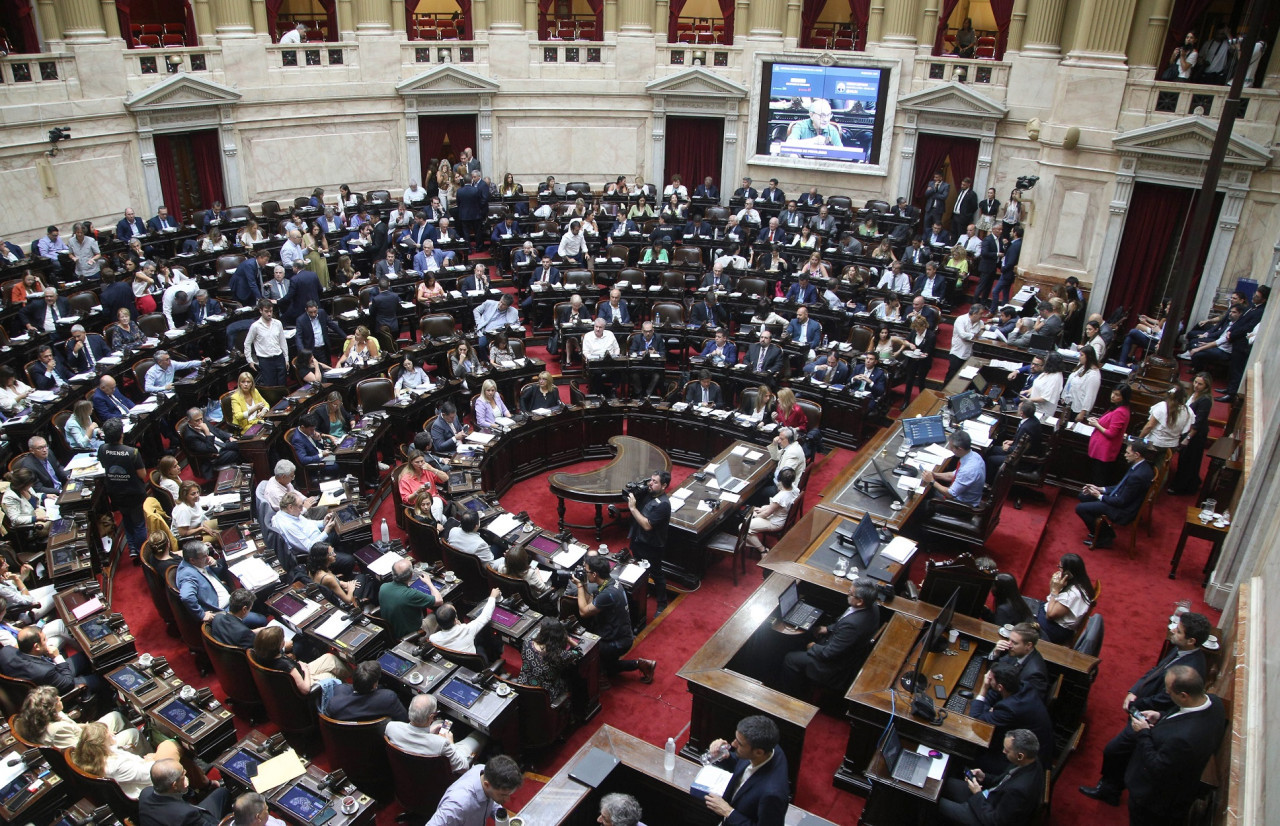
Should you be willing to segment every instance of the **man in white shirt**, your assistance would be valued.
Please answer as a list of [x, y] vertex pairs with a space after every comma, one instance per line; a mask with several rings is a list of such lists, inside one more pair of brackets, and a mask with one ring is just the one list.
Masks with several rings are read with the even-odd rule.
[[785, 468], [791, 468], [794, 472], [797, 485], [802, 477], [807, 461], [803, 447], [799, 444], [797, 431], [790, 427], [782, 427], [767, 448], [771, 457], [776, 463], [775, 471], [769, 484], [764, 485], [751, 501], [755, 504], [764, 505], [778, 492], [778, 475]]
[[185, 271], [178, 269], [172, 269], [175, 278], [171, 286], [165, 290], [162, 301], [162, 310], [170, 330], [176, 329], [186, 323], [193, 299], [199, 288], [198, 283], [187, 275]]
[[583, 337], [582, 344], [583, 359], [588, 363], [589, 382], [592, 393], [603, 394], [606, 380], [610, 381], [616, 388], [617, 383], [610, 372], [591, 368], [591, 363], [608, 356], [615, 358], [619, 357], [620, 349], [615, 334], [606, 328], [606, 321], [602, 318], [597, 318], [593, 323], [593, 329]]
[[[296, 475], [296, 467], [291, 461], [282, 459], [275, 464], [273, 477], [263, 486], [262, 497], [274, 512], [280, 509], [280, 502], [285, 493], [293, 493], [302, 496], [292, 483]], [[313, 507], [318, 497], [310, 497], [303, 502], [304, 508]]]
[[420, 186], [418, 180], [411, 180], [410, 184], [404, 191], [402, 197], [402, 201], [410, 207], [415, 209], [419, 206], [425, 204], [427, 200], [427, 193], [425, 189]]
[[147, 371], [144, 378], [144, 389], [149, 394], [172, 391], [177, 372], [193, 369], [200, 367], [204, 362], [200, 360], [180, 361], [173, 361], [168, 352], [160, 349], [154, 355], [154, 363]]
[[974, 302], [969, 308], [967, 315], [959, 317], [955, 321], [948, 358], [949, 366], [944, 384], [950, 381], [972, 355], [974, 340], [980, 336], [984, 330], [983, 315], [986, 307], [978, 302]]
[[485, 301], [473, 310], [473, 315], [477, 331], [479, 335], [478, 346], [483, 354], [487, 350], [489, 334], [508, 326], [518, 326], [520, 322], [518, 311], [513, 307], [513, 299], [510, 293], [503, 293], [497, 300], [491, 299]]
[[[1035, 356], [1030, 366], [1031, 385], [1020, 393], [1021, 398], [1033, 402], [1037, 408], [1037, 416], [1042, 422], [1053, 416], [1063, 387], [1063, 375], [1056, 369], [1046, 370], [1046, 358], [1039, 356]], [[1014, 381], [1021, 371], [1014, 371], [1009, 374], [1009, 380]], [[1056, 354], [1053, 354], [1054, 368], [1057, 361]]]
[[470, 768], [476, 754], [480, 753], [488, 739], [476, 731], [462, 741], [455, 743], [453, 734], [445, 722], [435, 720], [438, 703], [432, 694], [419, 694], [412, 699], [408, 707], [408, 723], [393, 721], [388, 722], [385, 731], [385, 738], [396, 747], [413, 754], [426, 757], [441, 755], [448, 757], [453, 774], [461, 774]]
[[294, 29], [287, 32], [282, 35], [279, 40], [279, 44], [297, 44], [301, 43], [308, 29], [305, 23], [299, 22]]
[[980, 254], [982, 240], [978, 235], [975, 224], [968, 224], [965, 233], [957, 238], [956, 243], [964, 248], [967, 252], [976, 256]]
[[469, 511], [462, 516], [459, 524], [451, 529], [444, 539], [450, 547], [460, 552], [474, 556], [483, 563], [488, 563], [494, 561], [494, 556], [488, 543], [479, 533], [479, 516], [473, 511]]
[[[303, 517], [304, 501], [301, 494], [291, 491], [280, 498], [280, 509], [272, 521], [272, 528], [277, 531], [300, 562], [306, 559], [313, 545], [319, 542], [335, 545], [334, 528], [336, 521], [336, 512], [329, 512], [322, 521]], [[355, 557], [348, 553], [337, 551], [335, 547], [336, 560], [330, 568], [336, 574], [348, 576], [355, 570]]]
[[257, 371], [257, 385], [262, 386], [285, 386], [287, 373], [285, 356], [288, 348], [283, 326], [280, 321], [273, 319], [274, 307], [269, 299], [263, 298], [258, 301], [259, 318], [250, 327], [244, 342], [244, 355], [250, 366]]
[[[429, 635], [430, 642], [443, 647], [470, 654], [483, 653], [491, 663], [501, 655], [501, 642], [494, 639], [491, 633], [488, 639], [477, 639], [486, 629], [488, 623], [493, 614], [500, 591], [494, 587], [476, 618], [470, 621], [461, 621], [455, 607], [449, 603], [439, 607], [434, 611], [440, 629]], [[478, 651], [477, 644], [485, 650]], [[496, 647], [497, 651], [495, 656], [492, 649]]]
[[570, 223], [568, 231], [561, 237], [558, 247], [558, 255], [564, 260], [573, 260], [580, 264], [585, 264], [587, 248], [585, 237], [581, 231], [581, 221], [575, 220]]
[[286, 268], [286, 272], [292, 268], [295, 260], [305, 260], [307, 256], [307, 250], [302, 244], [302, 233], [295, 229], [288, 232], [288, 240], [281, 246], [280, 257], [281, 264]]
[[894, 261], [890, 267], [885, 269], [877, 285], [877, 289], [887, 289], [902, 294], [908, 294], [912, 292], [912, 286], [910, 277], [903, 269], [901, 262]]

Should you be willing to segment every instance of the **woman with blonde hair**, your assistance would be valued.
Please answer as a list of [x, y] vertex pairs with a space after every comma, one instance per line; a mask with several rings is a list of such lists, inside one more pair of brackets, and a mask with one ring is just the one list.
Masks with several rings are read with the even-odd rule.
[[477, 428], [484, 432], [490, 432], [498, 417], [510, 417], [510, 412], [501, 396], [498, 394], [496, 382], [491, 379], [486, 379], [482, 385], [481, 391], [475, 402], [475, 412]]
[[261, 244], [266, 240], [266, 236], [262, 232], [254, 219], [249, 219], [241, 230], [237, 237], [238, 245], [244, 248], [246, 251], [251, 249], [256, 244]]
[[808, 424], [806, 415], [797, 403], [794, 392], [788, 387], [783, 387], [777, 393], [777, 405], [772, 419], [781, 427], [790, 427], [801, 433], [807, 430]]
[[255, 379], [252, 373], [245, 371], [238, 376], [236, 389], [232, 391], [231, 399], [232, 415], [232, 424], [243, 431], [259, 421], [270, 407], [256, 387]]
[[380, 347], [377, 340], [371, 337], [369, 329], [363, 325], [359, 325], [351, 336], [347, 339], [340, 364], [346, 367], [360, 367], [380, 359]]
[[[182, 756], [180, 748], [174, 740], [165, 740], [158, 745], [156, 751], [142, 757], [125, 750], [106, 724], [96, 721], [84, 725], [79, 741], [68, 753], [69, 762], [87, 774], [115, 781], [128, 798], [137, 800], [142, 790], [151, 787], [150, 769], [156, 761], [167, 759], [181, 760]], [[204, 778], [205, 786], [209, 782]]]
[[766, 422], [776, 406], [776, 398], [768, 385], [763, 384], [758, 387], [754, 405], [746, 414], [752, 423]]
[[141, 555], [144, 565], [155, 571], [157, 577], [161, 584], [166, 582], [166, 573], [169, 567], [175, 567], [180, 564], [182, 560], [175, 550], [175, 545], [170, 533], [160, 530], [152, 530], [149, 535], [141, 550]]
[[93, 409], [92, 402], [86, 399], [82, 399], [76, 402], [64, 426], [64, 434], [73, 452], [78, 453], [90, 452], [96, 454], [97, 450], [104, 442], [103, 434], [100, 426], [95, 423], [91, 417]]
[[161, 457], [156, 468], [158, 473], [160, 487], [170, 494], [175, 504], [180, 501], [180, 488], [183, 482], [181, 475], [181, 469], [178, 461], [175, 457], [167, 455]]
[[210, 519], [205, 508], [199, 504], [201, 489], [198, 483], [189, 480], [182, 483], [172, 516], [173, 531], [180, 539], [199, 538], [216, 545], [220, 543], [220, 534], [216, 519]]

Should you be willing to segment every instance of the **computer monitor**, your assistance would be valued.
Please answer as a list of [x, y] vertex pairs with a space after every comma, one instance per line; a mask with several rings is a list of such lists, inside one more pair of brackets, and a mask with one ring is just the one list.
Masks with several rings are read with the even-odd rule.
[[973, 390], [968, 390], [948, 398], [948, 406], [955, 422], [962, 422], [974, 419], [982, 415], [984, 397]]
[[940, 642], [944, 647], [948, 629], [953, 619], [958, 595], [957, 590], [951, 596], [938, 614], [937, 618], [926, 626], [919, 642], [919, 648], [913, 669], [902, 676], [904, 687], [914, 691], [922, 689], [929, 682], [924, 671], [924, 663], [927, 655], [939, 647]]
[[990, 385], [989, 381], [980, 372], [975, 374], [971, 380], [972, 388], [979, 394], [985, 396]]
[[872, 560], [879, 551], [880, 541], [877, 528], [869, 515], [864, 513], [853, 535], [853, 541], [858, 554], [861, 560], [861, 567], [865, 569], [870, 567]]
[[478, 700], [481, 694], [481, 690], [456, 678], [451, 680], [439, 690], [440, 695], [444, 696], [466, 708], [472, 707]]
[[933, 444], [945, 443], [947, 438], [941, 415], [923, 416], [905, 419], [901, 420], [904, 443], [911, 447]]
[[1030, 338], [1030, 344], [1028, 349], [1033, 352], [1048, 353], [1056, 349], [1054, 337], [1045, 334], [1033, 333]]

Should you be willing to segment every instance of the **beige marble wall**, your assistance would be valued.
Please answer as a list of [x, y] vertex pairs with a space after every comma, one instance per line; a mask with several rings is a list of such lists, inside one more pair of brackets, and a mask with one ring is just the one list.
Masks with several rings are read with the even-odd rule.
[[593, 185], [613, 180], [619, 174], [645, 174], [649, 153], [649, 117], [642, 115], [628, 114], [609, 121], [591, 119], [569, 123], [549, 112], [544, 116], [523, 117], [516, 113], [495, 113], [495, 138], [496, 162], [502, 173], [510, 171], [529, 189], [549, 174], [555, 174], [558, 180], [585, 180]]
[[238, 134], [250, 201], [293, 196], [309, 191], [318, 184], [348, 183], [355, 191], [403, 186], [408, 176], [403, 137], [403, 119], [366, 117], [353, 122], [324, 119], [314, 123], [273, 125], [269, 128], [241, 128]]

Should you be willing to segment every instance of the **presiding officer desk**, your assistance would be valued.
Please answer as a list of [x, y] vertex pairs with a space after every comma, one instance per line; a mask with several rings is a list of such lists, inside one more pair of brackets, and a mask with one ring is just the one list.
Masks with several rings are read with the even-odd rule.
[[[600, 801], [604, 795], [615, 792], [628, 793], [638, 800], [646, 823], [680, 823], [695, 826], [713, 826], [721, 820], [688, 791], [701, 766], [694, 760], [677, 757], [675, 769], [669, 772], [663, 768], [664, 750], [604, 724], [517, 814], [530, 826], [586, 826], [597, 822]], [[579, 766], [602, 756], [592, 753], [597, 749], [619, 761], [595, 789], [570, 776]], [[821, 826], [831, 823], [790, 804], [783, 822], [787, 826]], [[736, 719], [720, 736], [731, 736]]]

